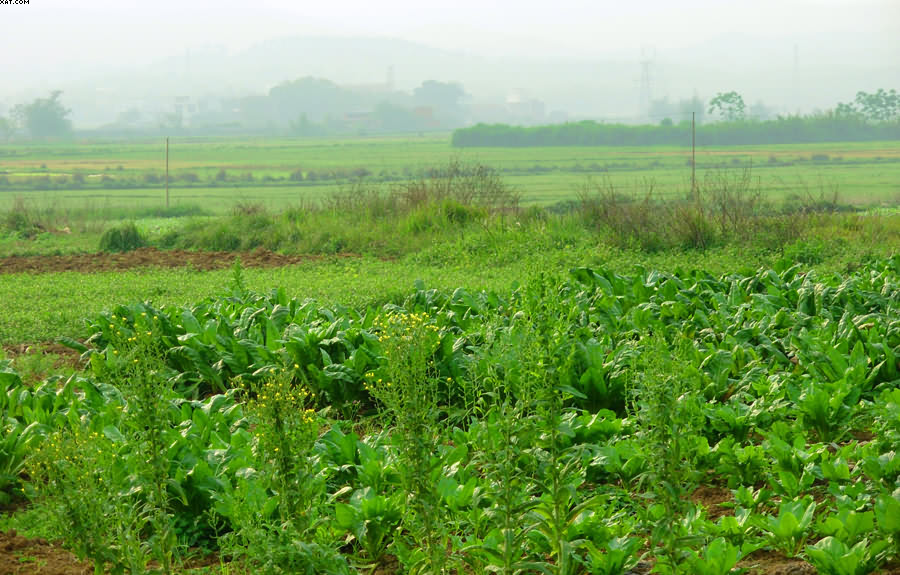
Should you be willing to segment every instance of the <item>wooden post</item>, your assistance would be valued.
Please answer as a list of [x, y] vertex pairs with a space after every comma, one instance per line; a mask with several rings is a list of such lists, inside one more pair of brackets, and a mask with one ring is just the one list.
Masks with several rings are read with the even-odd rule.
[[165, 181], [166, 203], [166, 208], [168, 211], [169, 205], [169, 139], [170, 138], [166, 137], [166, 170]]
[[691, 164], [692, 172], [691, 176], [692, 188], [692, 194], [696, 196], [695, 162], [695, 112], [692, 112], [692, 153]]

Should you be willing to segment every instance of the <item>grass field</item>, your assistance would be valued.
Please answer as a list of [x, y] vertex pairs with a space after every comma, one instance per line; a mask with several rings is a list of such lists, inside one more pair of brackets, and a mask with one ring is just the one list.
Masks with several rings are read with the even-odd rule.
[[[453, 149], [447, 136], [439, 135], [409, 139], [387, 138], [351, 140], [173, 140], [170, 145], [170, 200], [174, 205], [201, 203], [220, 214], [239, 201], [258, 201], [274, 208], [316, 200], [365, 174], [370, 181], [399, 182], [454, 160], [478, 162], [497, 169], [521, 194], [523, 204], [545, 205], [574, 198], [588, 176], [613, 183], [620, 191], [643, 194], [651, 181], [661, 196], [682, 194], [690, 188], [690, 148], [588, 148], [582, 147]], [[92, 212], [163, 204], [164, 142], [84, 143], [0, 147], [0, 210], [10, 205], [18, 197], [40, 205]], [[763, 147], [699, 148], [697, 154], [697, 179], [738, 173], [750, 167], [758, 187], [775, 200], [794, 194], [839, 193], [844, 202], [865, 206], [896, 202], [900, 188], [900, 142], [877, 142]]]

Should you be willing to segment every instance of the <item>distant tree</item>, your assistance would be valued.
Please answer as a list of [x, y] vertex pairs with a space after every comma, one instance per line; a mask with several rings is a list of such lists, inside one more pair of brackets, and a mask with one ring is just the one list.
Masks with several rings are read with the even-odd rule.
[[305, 114], [310, 122], [322, 122], [330, 116], [341, 117], [348, 112], [364, 107], [354, 93], [326, 79], [310, 77], [306, 77], [283, 83], [270, 89], [265, 105], [275, 116], [275, 121], [285, 124], [296, 120]]
[[718, 115], [727, 121], [738, 121], [743, 119], [745, 114], [745, 104], [742, 97], [735, 91], [724, 93], [719, 93], [710, 101], [708, 113]]
[[296, 121], [291, 122], [289, 131], [293, 135], [304, 137], [312, 137], [324, 135], [326, 132], [325, 128], [321, 125], [310, 121], [306, 113], [302, 113]]
[[71, 111], [63, 106], [60, 100], [62, 92], [58, 90], [52, 92], [49, 98], [37, 98], [29, 104], [20, 104], [14, 107], [11, 114], [14, 119], [26, 132], [32, 138], [38, 139], [68, 136], [72, 130], [71, 122], [68, 118]]
[[840, 117], [847, 118], [859, 115], [859, 112], [852, 103], [838, 103], [834, 110], [834, 115]]
[[883, 121], [889, 121], [894, 119], [900, 117], [900, 95], [894, 90], [886, 91], [883, 89], [878, 89], [875, 93], [871, 94], [861, 91], [857, 93], [855, 101], [857, 110], [869, 120], [878, 122]]
[[392, 104], [386, 101], [382, 101], [374, 109], [372, 115], [379, 128], [388, 132], [407, 132], [423, 129], [423, 121], [410, 110], [406, 108]]
[[4, 141], [8, 141], [12, 136], [15, 130], [14, 125], [9, 119], [0, 116], [0, 140]]
[[414, 90], [413, 95], [415, 103], [421, 106], [433, 108], [436, 116], [448, 123], [458, 123], [462, 118], [461, 101], [467, 94], [459, 83], [450, 83], [428, 80]]

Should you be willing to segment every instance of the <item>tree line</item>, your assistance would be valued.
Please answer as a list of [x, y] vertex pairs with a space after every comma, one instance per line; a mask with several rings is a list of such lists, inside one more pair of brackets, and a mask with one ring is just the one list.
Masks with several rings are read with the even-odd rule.
[[[142, 121], [143, 116], [139, 110], [133, 108], [125, 112], [113, 123], [98, 129], [96, 133], [216, 133], [223, 130], [235, 133], [265, 133], [307, 137], [345, 134], [411, 132], [454, 128], [464, 124], [462, 102], [466, 94], [461, 84], [431, 80], [424, 82], [410, 93], [395, 90], [390, 86], [346, 87], [322, 78], [304, 77], [277, 85], [265, 93], [222, 101], [220, 105], [188, 114], [181, 103], [156, 120]], [[62, 91], [53, 91], [50, 96], [15, 105], [7, 117], [0, 116], [0, 142], [12, 139], [51, 140], [71, 137], [74, 133], [70, 110], [62, 102]]]
[[[746, 107], [741, 96], [735, 92], [720, 93], [710, 101], [709, 110], [699, 109], [720, 121], [696, 125], [696, 138], [706, 145], [748, 145], [851, 141], [900, 140], [900, 95], [894, 90], [879, 90], [874, 93], [859, 92], [852, 103], [840, 103], [832, 110], [815, 114], [779, 116], [770, 120], [749, 119], [745, 114]], [[481, 124], [453, 131], [452, 144], [459, 147], [608, 146], [684, 145], [691, 141], [692, 124], [689, 119], [676, 123], [665, 117], [658, 125], [635, 125], [589, 121], [530, 127], [513, 126], [504, 124]]]

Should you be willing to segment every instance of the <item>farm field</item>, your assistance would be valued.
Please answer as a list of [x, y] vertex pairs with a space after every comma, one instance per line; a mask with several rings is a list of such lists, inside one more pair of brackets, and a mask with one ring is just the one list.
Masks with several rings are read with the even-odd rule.
[[[173, 571], [186, 548], [211, 550], [232, 569], [345, 573], [365, 567], [397, 572], [483, 572], [492, 568], [557, 573], [730, 572], [736, 565], [767, 573], [828, 571], [835, 563], [862, 566], [857, 572], [895, 572], [900, 508], [894, 452], [898, 442], [897, 337], [898, 261], [896, 257], [873, 262], [846, 276], [803, 273], [799, 267], [715, 276], [703, 272], [619, 274], [603, 269], [577, 268], [567, 275], [545, 274], [514, 289], [479, 291], [416, 288], [384, 307], [349, 308], [293, 299], [280, 289], [263, 296], [247, 290], [236, 271], [225, 294], [189, 306], [117, 305], [90, 318], [82, 351], [90, 368], [69, 376], [26, 384], [9, 365], [3, 368], [7, 494], [21, 493], [34, 503], [6, 522], [20, 533], [63, 539], [76, 553], [97, 565], [143, 570], [151, 557]], [[149, 533], [146, 545], [122, 546]]]
[[[173, 209], [160, 212], [159, 142], [0, 146], [0, 426], [0, 573], [278, 573], [642, 575], [647, 574], [900, 574], [900, 212], [900, 142], [698, 150], [699, 193], [691, 200], [686, 150], [585, 148], [453, 149], [444, 135], [414, 139], [172, 141]], [[428, 173], [457, 161], [489, 172]], [[655, 181], [656, 200], [644, 201], [648, 178]], [[521, 207], [508, 205], [512, 193], [521, 193]], [[350, 185], [362, 168], [367, 184]], [[597, 185], [579, 195], [589, 176]]]
[[[346, 140], [172, 140], [170, 144], [170, 201], [172, 205], [202, 205], [213, 213], [226, 213], [236, 202], [260, 202], [273, 209], [319, 200], [359, 179], [386, 186], [412, 179], [452, 161], [479, 163], [497, 170], [521, 195], [522, 205], [548, 205], [574, 199], [588, 177], [609, 182], [624, 193], [644, 194], [652, 182], [657, 195], [680, 196], [690, 189], [690, 141], [682, 148], [663, 147], [605, 148], [565, 147], [531, 148], [452, 148], [446, 135], [428, 135], [415, 139], [381, 138]], [[16, 147], [0, 146], [0, 209], [8, 208], [20, 197], [36, 206], [87, 213], [118, 213], [128, 217], [128, 210], [163, 206], [165, 154], [164, 141], [132, 143], [98, 143], [50, 144]], [[863, 206], [895, 203], [900, 192], [900, 145], [896, 142], [725, 147], [697, 148], [697, 178], [702, 179], [750, 169], [756, 184], [769, 198], [779, 201], [791, 195], [830, 195], [836, 190], [843, 202]]]

